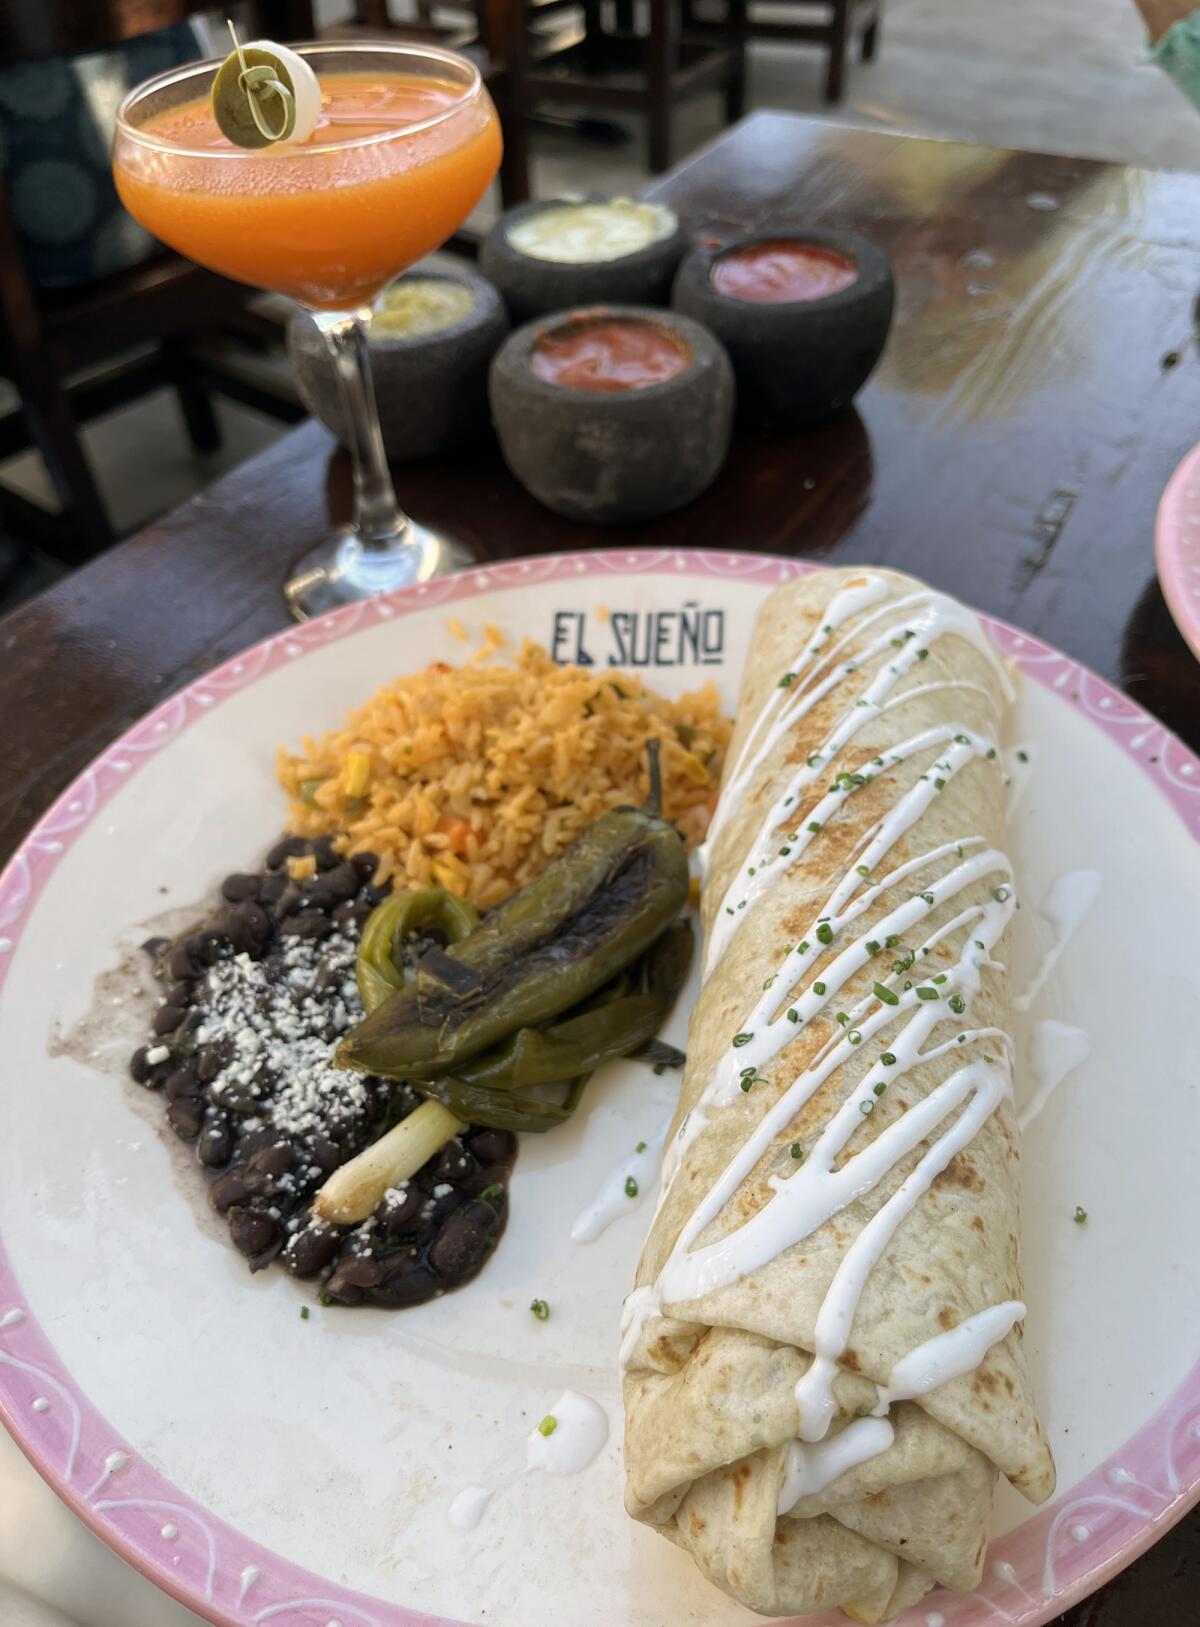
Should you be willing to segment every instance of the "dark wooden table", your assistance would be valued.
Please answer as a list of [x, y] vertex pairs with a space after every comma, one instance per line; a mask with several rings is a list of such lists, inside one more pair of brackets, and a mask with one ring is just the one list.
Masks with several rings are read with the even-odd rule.
[[[902, 566], [1056, 644], [1124, 687], [1194, 745], [1200, 745], [1200, 670], [1170, 620], [1154, 577], [1153, 530], [1157, 500], [1175, 464], [1200, 437], [1200, 362], [1195, 344], [1200, 267], [1200, 177], [1148, 173], [1116, 165], [869, 133], [763, 112], [743, 122], [654, 188], [700, 236], [770, 224], [830, 223], [867, 233], [892, 254], [899, 291], [898, 319], [883, 363], [853, 410], [818, 432], [792, 440], [738, 443], [717, 485], [695, 506], [647, 527], [613, 532], [573, 525], [543, 510], [509, 478], [496, 452], [398, 471], [401, 498], [414, 513], [462, 535], [482, 559], [624, 543], [709, 545]], [[0, 858], [94, 752], [167, 693], [285, 621], [280, 585], [288, 564], [349, 510], [348, 464], [323, 430], [309, 422], [197, 498], [0, 622]], [[1196, 1511], [1116, 1581], [1062, 1619], [1073, 1627], [1193, 1627], [1200, 1618], [1200, 1511]]]

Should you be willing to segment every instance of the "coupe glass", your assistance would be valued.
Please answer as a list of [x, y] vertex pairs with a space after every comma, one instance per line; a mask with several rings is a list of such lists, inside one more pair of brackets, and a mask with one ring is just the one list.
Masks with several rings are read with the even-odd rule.
[[295, 46], [319, 76], [322, 92], [322, 117], [310, 141], [249, 150], [234, 146], [218, 133], [208, 99], [219, 61], [191, 64], [151, 79], [127, 95], [118, 112], [113, 158], [115, 184], [127, 211], [154, 235], [190, 259], [230, 278], [292, 297], [312, 311], [339, 379], [354, 473], [355, 519], [301, 559], [284, 589], [289, 607], [299, 618], [454, 569], [470, 557], [453, 539], [406, 516], [398, 506], [384, 454], [366, 347], [372, 301], [396, 275], [444, 243], [479, 201], [497, 171], [502, 144], [496, 112], [475, 65], [436, 47], [374, 42]]

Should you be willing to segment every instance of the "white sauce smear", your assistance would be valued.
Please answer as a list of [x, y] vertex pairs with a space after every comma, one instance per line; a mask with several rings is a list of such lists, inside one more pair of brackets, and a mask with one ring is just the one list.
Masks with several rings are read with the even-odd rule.
[[1038, 970], [1027, 989], [1013, 1000], [1014, 1008], [1027, 1011], [1067, 946], [1099, 896], [1102, 886], [1102, 876], [1093, 869], [1080, 869], [1066, 873], [1054, 882], [1041, 906], [1041, 913], [1055, 933], [1055, 941], [1046, 953]]
[[666, 1132], [666, 1126], [650, 1140], [639, 1142], [632, 1153], [613, 1169], [605, 1179], [593, 1201], [578, 1215], [570, 1231], [571, 1240], [578, 1243], [593, 1242], [604, 1233], [613, 1222], [634, 1210], [654, 1182], [658, 1167], [659, 1155]]
[[1083, 1030], [1053, 1019], [1043, 1019], [1035, 1024], [1030, 1044], [1029, 1067], [1035, 1089], [1017, 1118], [1022, 1132], [1040, 1116], [1057, 1088], [1068, 1075], [1087, 1061], [1090, 1054], [1089, 1035]]
[[479, 1486], [468, 1486], [458, 1493], [451, 1503], [448, 1510], [448, 1518], [451, 1525], [460, 1530], [471, 1530], [476, 1527], [493, 1495], [493, 1489]]
[[550, 1474], [565, 1475], [577, 1473], [588, 1466], [605, 1446], [609, 1432], [609, 1421], [604, 1409], [591, 1397], [566, 1389], [545, 1415], [555, 1420], [551, 1433], [543, 1434], [541, 1424], [534, 1427], [527, 1439], [526, 1461], [528, 1469], [541, 1469]]

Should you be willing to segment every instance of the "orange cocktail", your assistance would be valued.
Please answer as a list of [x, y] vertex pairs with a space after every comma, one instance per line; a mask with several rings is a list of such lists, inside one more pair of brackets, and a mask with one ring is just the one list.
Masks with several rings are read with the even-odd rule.
[[395, 274], [444, 243], [477, 204], [497, 170], [501, 143], [495, 111], [486, 96], [463, 103], [461, 87], [447, 81], [402, 73], [334, 72], [320, 74], [321, 116], [309, 141], [250, 152], [234, 147], [217, 127], [208, 96], [198, 96], [150, 116], [141, 127], [139, 144], [119, 145], [114, 161], [115, 184], [126, 207], [148, 230], [193, 260], [234, 279], [292, 296], [313, 307], [343, 309], [370, 301]]
[[410, 519], [398, 506], [385, 456], [370, 372], [367, 336], [371, 302], [393, 277], [445, 242], [480, 200], [500, 164], [501, 140], [496, 111], [473, 63], [437, 47], [378, 40], [287, 47], [271, 41], [238, 42], [228, 58], [174, 69], [130, 91], [118, 111], [112, 163], [116, 187], [128, 211], [163, 242], [210, 269], [242, 282], [292, 297], [308, 307], [325, 343], [341, 395], [343, 441], [352, 455], [355, 517], [299, 559], [284, 588], [288, 607], [301, 618], [450, 570], [471, 558], [452, 537]]

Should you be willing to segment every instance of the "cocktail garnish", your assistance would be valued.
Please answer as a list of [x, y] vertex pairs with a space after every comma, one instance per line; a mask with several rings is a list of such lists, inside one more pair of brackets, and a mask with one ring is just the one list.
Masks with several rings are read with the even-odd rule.
[[240, 148], [257, 149], [282, 142], [306, 140], [315, 128], [320, 109], [320, 89], [313, 69], [299, 54], [266, 39], [242, 46], [232, 21], [228, 23], [235, 47], [214, 78], [211, 95], [213, 115], [223, 135]]

